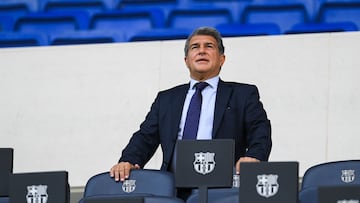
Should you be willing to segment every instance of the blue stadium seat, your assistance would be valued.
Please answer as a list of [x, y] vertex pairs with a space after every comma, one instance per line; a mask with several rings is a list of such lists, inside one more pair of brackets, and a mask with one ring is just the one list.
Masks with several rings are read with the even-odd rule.
[[10, 16], [17, 17], [25, 15], [29, 13], [30, 11], [30, 9], [26, 3], [21, 3], [15, 2], [17, 3], [13, 3], [5, 2], [7, 3], [1, 2], [0, 5], [0, 16], [6, 16], [4, 15]]
[[191, 9], [175, 9], [170, 12], [167, 23], [167, 27], [172, 28], [183, 28], [192, 30], [199, 27], [204, 26], [210, 26], [214, 27], [220, 24], [228, 23], [232, 23], [232, 16], [229, 10], [224, 8], [195, 8]]
[[217, 8], [226, 9], [230, 12], [232, 16], [232, 20], [234, 23], [238, 23], [240, 19], [239, 18], [240, 15], [243, 11], [245, 7], [253, 2], [253, 0], [225, 0], [227, 1], [221, 0], [188, 0], [186, 1], [179, 1], [179, 6], [177, 7], [183, 9], [204, 8]]
[[[230, 188], [212, 188], [208, 189], [208, 203], [238, 203], [239, 201], [239, 188], [237, 187], [234, 187]], [[187, 200], [186, 203], [198, 203], [199, 201], [199, 191], [197, 190], [193, 190], [191, 194]]]
[[286, 32], [286, 34], [294, 34], [309, 33], [313, 33], [332, 32], [343, 32], [354, 31], [358, 31], [358, 28], [354, 23], [350, 22], [339, 22], [335, 23], [305, 23], [294, 25], [291, 29]]
[[42, 10], [46, 12], [51, 11], [61, 11], [59, 12], [68, 11], [84, 11], [91, 15], [94, 13], [108, 10], [107, 6], [106, 5], [103, 0], [53, 0], [47, 0]]
[[0, 11], [4, 10], [2, 9], [12, 10], [12, 12], [22, 10], [26, 10], [29, 12], [37, 12], [38, 10], [38, 0], [3, 0], [1, 1], [0, 2]]
[[0, 197], [0, 203], [9, 203], [10, 201], [9, 197]]
[[149, 30], [153, 28], [160, 28], [164, 26], [164, 19], [161, 10], [153, 8], [155, 9], [142, 10], [134, 9], [136, 10], [128, 9], [123, 9], [119, 11], [112, 11], [94, 14], [90, 22], [90, 29], [94, 30], [98, 30], [114, 32], [120, 32], [125, 33], [126, 37], [128, 38], [132, 36], [136, 33], [142, 30]]
[[302, 184], [299, 196], [300, 203], [317, 203], [318, 197], [317, 191], [319, 187], [324, 186], [336, 186], [341, 185], [345, 186], [350, 185], [360, 185], [360, 179], [356, 177], [356, 173], [360, 171], [360, 160], [345, 160], [343, 161], [327, 162], [313, 166], [307, 169], [303, 177]]
[[273, 23], [265, 23], [249, 24], [245, 24], [236, 23], [232, 24], [223, 24], [216, 26], [216, 29], [220, 32], [223, 37], [230, 37], [247, 36], [251, 36], [270, 35], [277, 35], [281, 34], [280, 29], [278, 25]]
[[120, 33], [116, 33], [91, 31], [84, 30], [82, 31], [76, 31], [60, 33], [53, 33], [53, 34], [49, 36], [49, 45], [70, 45], [89, 44], [106, 43], [125, 42], [126, 40], [124, 36]]
[[243, 13], [241, 16], [241, 23], [247, 24], [268, 23], [273, 23], [277, 24], [280, 28], [281, 33], [283, 33], [289, 29], [296, 24], [303, 23], [307, 23], [309, 20], [306, 10], [303, 4], [296, 4], [272, 5], [258, 5], [252, 4], [245, 8]]
[[167, 19], [170, 11], [178, 7], [178, 0], [115, 0], [116, 2], [116, 8], [119, 9], [143, 9], [141, 10], [148, 9], [152, 9], [156, 8], [161, 10], [165, 19]]
[[[163, 200], [167, 200], [172, 203], [183, 202], [175, 197], [175, 182], [173, 174], [169, 172], [156, 170], [141, 169], [139, 170], [133, 170], [131, 173], [129, 178], [124, 182], [119, 181], [117, 182], [112, 178], [110, 176], [108, 172], [98, 174], [90, 178], [86, 184], [83, 199], [79, 202], [81, 203], [90, 198], [112, 198], [117, 197], [121, 198], [132, 197], [148, 197], [155, 198], [151, 201], [144, 201], [150, 203], [156, 203], [167, 202]], [[156, 198], [160, 197], [163, 201]]]
[[7, 47], [19, 47], [38, 46], [43, 46], [48, 45], [48, 40], [46, 35], [39, 33], [26, 33], [6, 32], [0, 32], [0, 47], [4, 48]]
[[251, 1], [250, 5], [261, 6], [285, 6], [300, 5], [304, 7], [306, 11], [306, 15], [308, 16], [310, 21], [314, 20], [315, 19], [317, 15], [316, 10], [316, 2], [320, 1], [324, 1], [322, 0], [279, 0], [275, 0], [271, 1], [267, 0], [251, 0], [250, 3]]
[[14, 26], [14, 30], [18, 32], [25, 32], [36, 33], [40, 32], [49, 34], [54, 33], [64, 32], [78, 30], [86, 30], [88, 27], [88, 21], [89, 21], [87, 13], [81, 12], [58, 12], [54, 13], [32, 13], [25, 16], [19, 17]]
[[142, 31], [136, 33], [132, 36], [130, 37], [129, 41], [147, 41], [166, 40], [173, 40], [186, 39], [188, 36], [192, 31], [193, 30], [185, 29], [160, 28], [158, 29], [154, 29]]
[[332, 23], [345, 22], [351, 22], [357, 25], [357, 26], [360, 30], [360, 1], [341, 1], [337, 2], [326, 2], [322, 4], [320, 9], [319, 12], [318, 18], [318, 22]]
[[17, 17], [13, 16], [5, 15], [0, 15], [0, 32], [13, 31], [15, 21]]

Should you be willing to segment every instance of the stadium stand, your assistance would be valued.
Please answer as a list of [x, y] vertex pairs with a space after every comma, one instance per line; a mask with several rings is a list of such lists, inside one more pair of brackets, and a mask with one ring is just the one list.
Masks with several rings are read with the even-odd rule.
[[[227, 1], [219, 0], [93, 0], [7, 0], [0, 2], [0, 31], [8, 38], [5, 32], [28, 33], [38, 33], [47, 35], [48, 43], [37, 43], [37, 46], [50, 45], [65, 43], [75, 44], [106, 42], [104, 43], [161, 40], [168, 40], [185, 39], [190, 30], [200, 26], [213, 26], [220, 30], [224, 37], [233, 37], [267, 35], [296, 34], [311, 33], [359, 31], [360, 26], [360, 0], [276, 0], [272, 1], [264, 0], [231, 0]], [[14, 35], [17, 40], [20, 35]]]

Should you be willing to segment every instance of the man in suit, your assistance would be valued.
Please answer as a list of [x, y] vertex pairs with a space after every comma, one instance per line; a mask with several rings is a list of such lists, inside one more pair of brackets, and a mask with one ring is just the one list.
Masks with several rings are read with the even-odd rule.
[[171, 170], [171, 163], [177, 139], [182, 139], [190, 100], [195, 91], [195, 84], [199, 82], [207, 82], [206, 86], [202, 91], [202, 104], [199, 125], [196, 139], [235, 139], [235, 162], [236, 173], [240, 174], [240, 162], [250, 162], [267, 161], [272, 147], [270, 122], [260, 100], [257, 87], [253, 85], [231, 82], [224, 82], [219, 77], [220, 70], [225, 61], [224, 48], [220, 33], [215, 29], [208, 27], [201, 27], [193, 32], [185, 42], [185, 62], [190, 74], [190, 83], [180, 85], [164, 91], [159, 92], [139, 130], [135, 132], [124, 150], [118, 164], [114, 165], [110, 170], [110, 174], [117, 181], [122, 181], [128, 178], [131, 170], [142, 168], [151, 158], [160, 144], [163, 152], [163, 159], [161, 170]]

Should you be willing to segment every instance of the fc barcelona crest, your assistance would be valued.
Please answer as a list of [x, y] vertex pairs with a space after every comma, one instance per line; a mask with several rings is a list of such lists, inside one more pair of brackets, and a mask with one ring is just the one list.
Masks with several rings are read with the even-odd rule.
[[355, 179], [355, 170], [342, 170], [341, 180], [345, 183], [350, 183], [354, 181]]
[[27, 203], [47, 203], [48, 198], [47, 189], [47, 185], [33, 185], [31, 186], [27, 186], [27, 190], [28, 192], [26, 196]]
[[259, 175], [257, 176], [258, 182], [256, 185], [256, 188], [259, 195], [264, 197], [268, 198], [275, 195], [278, 191], [279, 187], [279, 185], [277, 181], [278, 177], [278, 175], [274, 175], [272, 174], [268, 175], [262, 174], [264, 175]]
[[214, 170], [215, 166], [215, 162], [214, 157], [215, 157], [215, 153], [207, 152], [206, 153], [202, 152], [199, 152], [194, 154], [195, 158], [194, 163], [193, 161], [194, 170], [198, 173], [205, 175], [212, 172]]
[[135, 180], [125, 180], [123, 183], [122, 188], [124, 192], [129, 193], [133, 192], [135, 190], [136, 186], [135, 182], [137, 181]]

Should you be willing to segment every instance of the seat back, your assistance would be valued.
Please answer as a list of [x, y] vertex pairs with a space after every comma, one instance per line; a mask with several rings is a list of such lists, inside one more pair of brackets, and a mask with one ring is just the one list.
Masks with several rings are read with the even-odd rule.
[[0, 197], [5, 197], [9, 196], [9, 176], [13, 171], [13, 149], [11, 148], [0, 148]]
[[104, 195], [120, 195], [143, 196], [160, 196], [175, 197], [175, 186], [173, 174], [169, 172], [154, 170], [140, 169], [142, 170], [135, 170], [131, 171], [130, 177], [123, 182], [119, 181], [117, 182], [112, 178], [110, 177], [109, 172], [101, 173], [90, 178], [87, 183], [85, 189], [84, 194], [84, 198], [93, 196]]
[[331, 23], [338, 22], [351, 22], [357, 25], [358, 29], [360, 29], [360, 1], [354, 2], [349, 1], [351, 2], [331, 2], [322, 4], [322, 5], [319, 12], [318, 21], [321, 22]]
[[66, 11], [84, 11], [92, 15], [93, 13], [105, 11], [107, 10], [107, 8], [105, 4], [102, 0], [83, 0], [79, 1], [69, 0], [58, 0], [56, 1], [47, 1], [47, 2], [44, 6], [43, 10], [46, 12], [50, 12], [59, 11], [61, 12]]
[[46, 35], [39, 33], [27, 33], [7, 32], [0, 33], [0, 48], [13, 47], [20, 47], [39, 46], [43, 46], [48, 45], [48, 40]]
[[307, 170], [306, 171], [303, 177], [302, 186], [302, 190], [307, 188], [314, 187], [325, 186], [348, 185], [360, 184], [360, 178], [358, 178], [360, 175], [360, 160], [345, 160], [343, 161], [339, 161], [323, 163], [312, 167]]
[[[237, 187], [234, 187], [230, 188], [212, 188], [208, 189], [208, 203], [238, 203], [239, 201], [239, 188]], [[186, 203], [198, 203], [199, 201], [199, 191], [197, 190], [193, 190], [191, 194], [187, 200], [186, 199]]]
[[20, 17], [15, 23], [14, 30], [19, 32], [44, 33], [55, 33], [87, 29], [88, 25], [88, 17], [87, 13], [81, 12], [65, 12], [35, 13]]
[[125, 9], [117, 11], [113, 11], [98, 13], [94, 14], [91, 20], [90, 25], [90, 29], [95, 30], [106, 32], [113, 32], [117, 31], [125, 34], [127, 38], [140, 31], [144, 30], [148, 30], [159, 27], [163, 27], [164, 21], [164, 17], [161, 10], [155, 8], [153, 9], [144, 10], [140, 9]]
[[306, 23], [309, 19], [305, 7], [301, 4], [290, 4], [288, 5], [251, 5], [246, 8], [245, 9], [240, 18], [241, 23], [247, 24], [268, 23], [274, 23], [278, 25], [282, 34], [296, 24], [301, 23]]
[[210, 26], [214, 27], [220, 24], [228, 23], [232, 23], [232, 16], [230, 11], [226, 9], [218, 8], [197, 8], [199, 9], [193, 8], [195, 9], [175, 9], [170, 12], [167, 23], [167, 27], [174, 28], [183, 28], [192, 30], [202, 26]]

